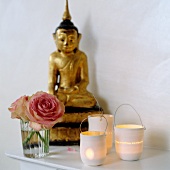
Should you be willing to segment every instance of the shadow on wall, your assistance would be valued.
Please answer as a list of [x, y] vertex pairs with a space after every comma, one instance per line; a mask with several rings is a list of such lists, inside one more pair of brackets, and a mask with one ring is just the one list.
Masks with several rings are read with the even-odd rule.
[[[94, 35], [92, 31], [91, 24], [91, 18], [89, 15], [87, 18], [82, 32], [83, 32], [81, 43], [84, 44], [85, 44], [80, 50], [84, 51], [86, 53], [88, 61], [88, 65], [91, 70], [88, 70], [89, 74], [89, 85], [91, 86], [93, 91], [97, 94], [97, 89], [98, 91], [96, 81], [96, 67], [95, 56], [97, 49], [97, 41], [95, 41]], [[91, 76], [92, 79], [90, 79]], [[80, 31], [81, 33], [81, 30]]]
[[[88, 61], [88, 65], [90, 69], [88, 70], [89, 74], [89, 84], [91, 88], [91, 91], [89, 91], [93, 94], [100, 105], [104, 110], [107, 113], [104, 108], [107, 108], [107, 103], [103, 98], [98, 95], [98, 87], [96, 77], [96, 69], [97, 59], [96, 52], [98, 48], [98, 44], [96, 40], [95, 39], [93, 31], [91, 25], [95, 24], [93, 23], [91, 23], [91, 18], [90, 13], [89, 15], [86, 19], [82, 33], [82, 40], [81, 40], [85, 46], [79, 49], [85, 52], [87, 56]], [[80, 32], [81, 34], [81, 29]]]
[[168, 137], [164, 131], [162, 130], [158, 130], [158, 127], [155, 127], [155, 130], [148, 132], [144, 132], [149, 134], [147, 134], [147, 141], [146, 141], [148, 146], [152, 146], [154, 148], [163, 149], [167, 150], [168, 148]]

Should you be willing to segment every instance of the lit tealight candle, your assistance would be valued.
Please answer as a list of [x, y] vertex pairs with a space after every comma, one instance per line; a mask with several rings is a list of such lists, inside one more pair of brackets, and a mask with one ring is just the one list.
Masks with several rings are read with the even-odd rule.
[[[143, 144], [144, 132], [145, 128], [142, 123], [140, 116], [134, 108], [129, 104], [121, 104], [116, 110], [114, 117], [114, 124], [115, 142], [115, 146], [116, 152], [121, 159], [124, 160], [128, 160], [130, 161], [139, 159], [143, 151]], [[141, 125], [133, 124], [116, 124], [116, 114], [119, 108], [123, 106], [129, 106], [135, 111], [139, 118], [141, 123]]]
[[138, 160], [140, 157], [142, 153], [143, 149], [143, 145], [144, 127], [140, 125], [130, 124], [124, 124], [122, 125], [116, 125], [115, 128], [115, 144], [116, 152], [121, 159], [126, 160]]
[[87, 158], [87, 159], [92, 160], [94, 159], [94, 153], [93, 149], [89, 148], [85, 151], [85, 154]]
[[83, 163], [87, 165], [95, 166], [102, 165], [106, 157], [106, 136], [104, 132], [88, 131], [84, 132], [81, 132], [80, 137], [80, 156]]

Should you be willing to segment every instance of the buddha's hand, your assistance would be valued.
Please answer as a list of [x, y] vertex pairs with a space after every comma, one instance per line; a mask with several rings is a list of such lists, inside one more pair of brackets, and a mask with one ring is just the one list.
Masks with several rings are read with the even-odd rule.
[[68, 93], [74, 93], [74, 94], [79, 92], [79, 87], [78, 86], [74, 86], [68, 89], [67, 90]]

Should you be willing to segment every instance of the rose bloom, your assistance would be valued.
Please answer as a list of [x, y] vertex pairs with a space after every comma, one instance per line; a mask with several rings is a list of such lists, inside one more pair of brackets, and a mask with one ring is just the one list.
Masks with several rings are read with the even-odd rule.
[[28, 100], [28, 96], [24, 96], [26, 95], [22, 96], [16, 100], [16, 101], [11, 104], [11, 105], [8, 109], [11, 113], [11, 118], [15, 119], [14, 118], [22, 119], [23, 121], [27, 121], [29, 120], [26, 114], [27, 110], [26, 103], [27, 105]]
[[38, 131], [42, 129], [43, 128], [49, 129], [53, 127], [56, 123], [62, 120], [62, 117], [65, 111], [65, 109], [64, 104], [57, 99], [57, 97], [51, 94], [45, 93], [47, 92], [38, 92], [31, 96], [29, 101], [27, 105], [27, 111], [28, 109], [27, 115], [30, 120], [30, 127]]

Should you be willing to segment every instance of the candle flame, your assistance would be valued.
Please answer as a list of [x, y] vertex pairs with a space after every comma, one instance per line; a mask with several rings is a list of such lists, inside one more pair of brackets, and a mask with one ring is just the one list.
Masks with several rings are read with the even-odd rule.
[[85, 152], [86, 157], [90, 160], [92, 160], [94, 157], [94, 151], [90, 148], [88, 148]]

